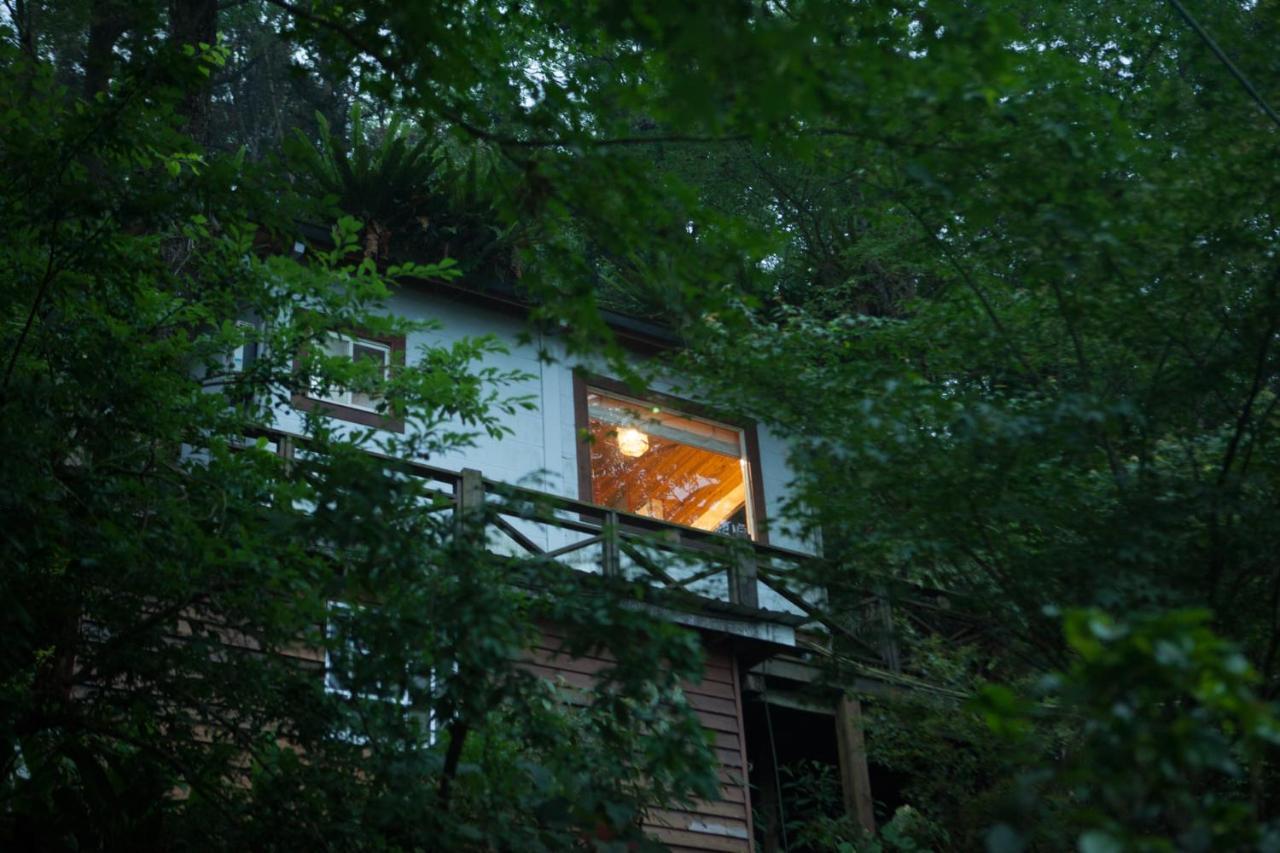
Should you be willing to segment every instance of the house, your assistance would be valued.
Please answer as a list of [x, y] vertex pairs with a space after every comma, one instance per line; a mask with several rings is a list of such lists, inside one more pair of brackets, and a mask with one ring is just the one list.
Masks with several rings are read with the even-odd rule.
[[[812, 621], [803, 600], [776, 579], [792, 565], [819, 555], [819, 545], [778, 524], [791, 479], [786, 441], [763, 425], [725, 417], [661, 384], [657, 389], [630, 388], [597, 364], [573, 364], [557, 334], [529, 332], [523, 305], [500, 287], [482, 292], [438, 284], [407, 286], [394, 294], [387, 309], [407, 318], [434, 320], [439, 328], [402, 338], [335, 336], [329, 341], [332, 354], [390, 364], [402, 357], [412, 359], [418, 347], [483, 334], [495, 335], [509, 350], [485, 365], [526, 374], [513, 394], [527, 396], [533, 406], [506, 416], [507, 437], [478, 436], [476, 446], [420, 462], [417, 472], [438, 482], [462, 510], [495, 494], [555, 501], [556, 513], [528, 513], [517, 500], [486, 529], [488, 547], [496, 552], [554, 558], [573, 570], [623, 577], [672, 594], [655, 607], [663, 616], [698, 631], [707, 657], [703, 681], [685, 691], [714, 742], [721, 764], [721, 798], [688, 811], [667, 810], [649, 815], [648, 830], [677, 850], [752, 850], [754, 805], [777, 823], [779, 742], [774, 722], [802, 714], [802, 741], [781, 750], [819, 751], [840, 767], [847, 807], [868, 827], [874, 822], [856, 701], [844, 699], [816, 705], [787, 687], [814, 680], [796, 638]], [[307, 411], [321, 408], [338, 424], [403, 432], [405, 423], [377, 412], [374, 399], [340, 390], [295, 397], [278, 415], [276, 445], [286, 455]], [[535, 671], [573, 686], [588, 686], [604, 662], [561, 655], [554, 626], [549, 626], [529, 664]], [[635, 319], [613, 315], [614, 329], [639, 360], [672, 343], [661, 328]]]

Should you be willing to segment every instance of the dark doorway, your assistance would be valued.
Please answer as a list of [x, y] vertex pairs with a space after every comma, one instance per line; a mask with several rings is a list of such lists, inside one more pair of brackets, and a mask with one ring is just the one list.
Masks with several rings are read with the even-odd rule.
[[[807, 843], [815, 817], [840, 818], [844, 813], [834, 713], [806, 710], [770, 703], [767, 710], [760, 694], [748, 695], [743, 711], [750, 770], [756, 849], [762, 853], [816, 853], [829, 847]], [[877, 826], [883, 826], [903, 802], [901, 777], [871, 760], [868, 767]]]
[[818, 817], [838, 817], [843, 813], [835, 731], [832, 715], [764, 703], [757, 697], [745, 704], [744, 712], [757, 849], [762, 853], [817, 853], [817, 848], [805, 844], [806, 828]]

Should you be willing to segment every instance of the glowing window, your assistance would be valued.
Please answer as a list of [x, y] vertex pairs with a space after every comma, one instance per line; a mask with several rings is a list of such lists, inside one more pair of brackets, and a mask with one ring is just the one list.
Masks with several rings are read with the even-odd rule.
[[754, 536], [756, 522], [751, 504], [750, 470], [745, 454], [745, 440], [741, 429], [666, 410], [661, 406], [633, 400], [589, 388], [586, 394], [592, 502], [610, 507], [700, 529], [741, 536]]

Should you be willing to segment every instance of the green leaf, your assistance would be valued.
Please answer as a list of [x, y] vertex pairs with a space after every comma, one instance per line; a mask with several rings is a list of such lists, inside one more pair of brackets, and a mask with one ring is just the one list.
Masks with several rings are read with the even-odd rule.
[[1080, 835], [1077, 847], [1078, 853], [1124, 853], [1126, 846], [1110, 834], [1099, 830], [1091, 830]]

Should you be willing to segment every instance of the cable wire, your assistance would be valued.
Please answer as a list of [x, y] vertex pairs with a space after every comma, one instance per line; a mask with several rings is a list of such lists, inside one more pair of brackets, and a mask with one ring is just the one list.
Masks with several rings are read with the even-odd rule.
[[1266, 114], [1276, 125], [1280, 127], [1280, 115], [1267, 102], [1243, 73], [1230, 59], [1216, 42], [1190, 13], [1180, 0], [1167, 0], [1170, 4], [1206, 44], [1216, 56], [1228, 69]]
[[787, 833], [786, 820], [775, 741], [767, 692], [767, 682], [762, 680], [761, 685], [761, 695], [763, 700], [767, 731], [769, 742], [776, 795], [777, 799], [779, 825], [781, 830], [782, 842], [784, 853], [789, 853], [789, 843]]

